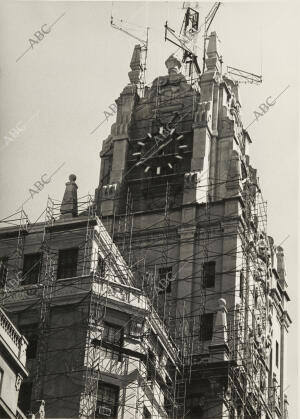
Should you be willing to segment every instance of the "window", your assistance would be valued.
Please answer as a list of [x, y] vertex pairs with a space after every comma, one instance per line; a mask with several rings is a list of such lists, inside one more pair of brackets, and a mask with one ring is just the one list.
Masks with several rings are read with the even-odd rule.
[[8, 258], [6, 257], [2, 257], [4, 258], [0, 258], [0, 287], [2, 288], [5, 286], [7, 278], [7, 270]]
[[26, 415], [29, 413], [31, 404], [32, 384], [31, 382], [23, 382], [20, 388], [18, 402], [18, 406], [22, 412]]
[[[104, 326], [102, 338], [103, 342], [111, 343], [111, 344], [119, 346], [123, 346], [123, 329], [121, 326], [105, 323]], [[120, 361], [122, 360], [122, 356], [120, 352], [120, 351], [109, 348], [109, 349], [106, 348], [101, 350], [105, 358], [108, 358], [113, 360]]]
[[204, 397], [201, 393], [199, 394], [189, 394], [186, 399], [186, 405], [191, 414], [191, 418], [195, 418], [199, 419], [204, 417], [204, 408], [203, 410], [204, 404]]
[[3, 380], [3, 376], [4, 374], [2, 369], [0, 369], [0, 395], [1, 397], [2, 384]]
[[97, 271], [100, 276], [100, 277], [104, 277], [105, 273], [105, 261], [99, 254], [98, 257]]
[[24, 285], [35, 284], [39, 282], [39, 279], [42, 262], [42, 254], [40, 253], [34, 253], [32, 254], [28, 254], [24, 255], [23, 269], [22, 276], [22, 284]]
[[98, 386], [97, 403], [95, 415], [95, 418], [107, 419], [108, 418], [112, 419], [117, 417], [118, 404], [119, 392], [119, 387], [108, 384], [99, 381]]
[[71, 248], [69, 249], [63, 249], [59, 250], [58, 263], [57, 278], [59, 279], [76, 277], [77, 273], [78, 248]]
[[36, 357], [37, 350], [38, 336], [38, 332], [39, 328], [38, 323], [32, 323], [34, 324], [23, 325], [19, 326], [19, 330], [21, 334], [25, 336], [28, 341], [28, 344], [26, 352], [26, 358], [29, 359], [35, 359]]
[[160, 360], [162, 359], [164, 352], [163, 346], [161, 345], [159, 341], [157, 341], [156, 350], [159, 361]]
[[174, 403], [172, 403], [172, 402], [169, 398], [165, 396], [164, 399], [164, 408], [167, 413], [167, 417], [170, 418], [174, 417], [173, 416], [172, 414], [173, 412], [174, 407]]
[[103, 338], [102, 336], [103, 341], [104, 341], [115, 344], [115, 345], [122, 346], [123, 342], [123, 328], [120, 326], [107, 323], [105, 323], [103, 333]]
[[240, 298], [243, 298], [244, 292], [244, 274], [242, 270], [240, 273], [240, 281], [239, 294]]
[[201, 315], [200, 316], [200, 340], [210, 340], [212, 339], [213, 329], [213, 320], [214, 316], [213, 313], [206, 313]]
[[153, 352], [149, 349], [148, 350], [148, 358], [146, 362], [147, 363], [146, 368], [147, 366], [147, 380], [149, 381], [153, 381], [156, 375], [155, 360], [155, 356]]
[[278, 367], [279, 363], [279, 345], [277, 341], [276, 342], [276, 367]]
[[270, 399], [273, 383], [272, 385], [273, 369], [273, 352], [271, 348], [269, 359], [269, 363], [268, 380], [268, 396]]
[[151, 419], [151, 417], [152, 417], [150, 412], [144, 404], [143, 411], [143, 419]]
[[215, 268], [216, 262], [214, 261], [211, 261], [203, 263], [203, 287], [208, 288], [214, 287], [215, 285]]
[[159, 294], [164, 293], [169, 293], [171, 292], [172, 272], [172, 267], [170, 266], [168, 267], [163, 267], [159, 268], [158, 273], [158, 292]]

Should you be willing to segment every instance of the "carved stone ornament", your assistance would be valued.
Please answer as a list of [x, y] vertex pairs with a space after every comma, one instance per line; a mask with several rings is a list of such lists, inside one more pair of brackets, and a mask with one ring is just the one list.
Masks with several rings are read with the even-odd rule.
[[181, 62], [172, 54], [165, 62], [165, 64], [168, 70], [168, 74], [178, 74], [180, 70], [181, 66]]
[[203, 103], [199, 103], [198, 106], [197, 111], [195, 115], [195, 123], [199, 124], [203, 126], [204, 126], [210, 121], [211, 117], [210, 112], [209, 114], [210, 108], [210, 102], [201, 102]]
[[19, 391], [22, 383], [22, 377], [19, 373], [16, 377], [15, 386], [16, 390]]

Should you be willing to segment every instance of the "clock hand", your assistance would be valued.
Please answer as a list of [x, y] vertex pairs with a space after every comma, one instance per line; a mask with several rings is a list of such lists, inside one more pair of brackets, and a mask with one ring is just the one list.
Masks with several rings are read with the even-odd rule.
[[[169, 135], [171, 135], [171, 138], [167, 141], [162, 144], [157, 148], [157, 143], [150, 149], [146, 155], [147, 156], [142, 157], [141, 160], [136, 163], [132, 168], [132, 169], [135, 167], [140, 165], [144, 163], [164, 148], [175, 138], [172, 136], [175, 131], [175, 127], [188, 115], [187, 111], [186, 113], [182, 115], [178, 121], [174, 124], [172, 130], [169, 125], [168, 127], [170, 130]], [[171, 122], [173, 123], [173, 121], [178, 117], [178, 113], [173, 118]], [[168, 138], [164, 136], [166, 135], [161, 135], [165, 138]], [[155, 135], [155, 141], [157, 137]], [[149, 135], [151, 139], [151, 135], [147, 134]], [[177, 137], [180, 138], [181, 136]]]
[[141, 158], [135, 165], [136, 166], [140, 165], [141, 164], [145, 161], [148, 160], [155, 151], [157, 147], [157, 144], [153, 145], [151, 149], [147, 152], [146, 156], [142, 157]]
[[[155, 146], [150, 149], [150, 150], [145, 157], [141, 158], [141, 160], [135, 164], [138, 166], [144, 163], [160, 151], [164, 148], [171, 142], [174, 140], [174, 137], [171, 137], [169, 140], [162, 144], [157, 148]], [[154, 147], [155, 149], [156, 150], [152, 151]]]

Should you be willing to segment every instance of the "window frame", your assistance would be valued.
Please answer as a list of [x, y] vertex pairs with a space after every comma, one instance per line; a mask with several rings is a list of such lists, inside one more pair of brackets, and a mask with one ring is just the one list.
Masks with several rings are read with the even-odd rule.
[[[105, 353], [106, 357], [112, 360], [121, 361], [122, 361], [122, 357], [121, 348], [123, 347], [124, 341], [124, 330], [123, 326], [122, 326], [108, 322], [104, 322], [104, 325], [102, 337], [102, 341], [114, 345], [118, 346], [120, 349], [119, 351], [109, 348], [102, 348], [103, 352]], [[115, 329], [120, 335], [118, 340], [112, 339], [110, 338], [109, 333], [106, 337], [104, 331], [109, 331], [109, 329]]]
[[[17, 405], [23, 413], [27, 416], [30, 411], [31, 407], [32, 392], [33, 388], [33, 383], [30, 381], [23, 381], [21, 384], [18, 396], [18, 400]], [[24, 397], [22, 393], [22, 389], [26, 388], [24, 387], [30, 387], [29, 398], [29, 402], [28, 399], [26, 404], [30, 404], [29, 405], [28, 409], [24, 408], [20, 403], [20, 399], [22, 395]]]
[[[41, 275], [43, 260], [43, 254], [40, 252], [36, 252], [32, 253], [24, 254], [23, 260], [22, 275], [21, 284], [24, 285], [32, 285], [40, 283], [40, 279]], [[26, 268], [26, 263], [29, 265], [27, 262], [28, 258], [35, 256], [36, 256], [36, 261], [32, 264]], [[34, 278], [34, 280], [31, 279]]]
[[151, 419], [152, 417], [152, 415], [148, 408], [147, 408], [144, 403], [143, 408], [143, 414], [142, 418], [145, 419]]
[[2, 387], [4, 376], [4, 371], [1, 367], [0, 369], [0, 398], [1, 396], [2, 391]]
[[148, 351], [146, 363], [146, 380], [152, 383], [151, 384], [152, 386], [156, 376], [156, 357], [154, 352], [149, 348], [148, 347]]
[[0, 257], [0, 288], [4, 288], [7, 282], [8, 276], [8, 260], [9, 260], [8, 256], [2, 256], [4, 257]]
[[97, 273], [99, 274], [100, 278], [104, 278], [105, 276], [106, 266], [106, 262], [105, 258], [103, 258], [98, 252], [97, 269]]
[[244, 296], [244, 288], [245, 276], [243, 270], [240, 271], [239, 286], [239, 295], [242, 300]]
[[[212, 340], [213, 335], [214, 317], [214, 313], [204, 313], [200, 315], [199, 324], [199, 340], [202, 341], [208, 341]], [[209, 323], [207, 325], [207, 320], [204, 319], [209, 319]]]
[[[216, 261], [205, 261], [207, 262], [203, 262], [202, 273], [203, 275], [202, 280], [203, 288], [213, 288], [215, 287], [216, 271]], [[213, 270], [211, 270], [211, 267], [213, 267]], [[208, 267], [208, 269], [205, 268]]]
[[[96, 406], [96, 410], [101, 406], [104, 407], [111, 409], [113, 415], [109, 416], [111, 419], [117, 417], [119, 405], [119, 401], [120, 387], [102, 381], [98, 381], [97, 397]], [[113, 402], [104, 400], [103, 401], [104, 397], [100, 398], [100, 394], [101, 386], [103, 390], [104, 389], [109, 390], [109, 389], [114, 391], [115, 393]], [[95, 413], [95, 418], [99, 419], [106, 418], [108, 416], [99, 414], [99, 416], [96, 411]]]
[[279, 343], [276, 339], [275, 346], [275, 359], [276, 367], [279, 368]]
[[[120, 347], [123, 346], [124, 334], [124, 330], [123, 326], [118, 325], [110, 322], [104, 322], [104, 326], [103, 331], [102, 340], [109, 343], [120, 346]], [[120, 334], [119, 340], [111, 339], [108, 332], [107, 338], [104, 332], [107, 331], [113, 330], [113, 329]]]
[[[77, 247], [71, 247], [69, 248], [59, 249], [58, 255], [57, 266], [57, 272], [56, 276], [57, 280], [61, 279], [65, 279], [72, 278], [77, 276], [78, 264], [79, 248]], [[68, 251], [71, 255], [73, 251], [74, 252], [72, 256], [75, 259], [71, 260], [71, 258], [66, 259], [64, 252], [66, 255]]]
[[[172, 290], [172, 285], [170, 284], [174, 281], [170, 280], [173, 278], [173, 267], [171, 266], [163, 266], [158, 269], [158, 294], [170, 294]], [[168, 282], [166, 287], [163, 289], [164, 288], [159, 288], [159, 284], [161, 280], [166, 280], [164, 281]], [[167, 274], [171, 274], [171, 278], [167, 276], [169, 275]]]

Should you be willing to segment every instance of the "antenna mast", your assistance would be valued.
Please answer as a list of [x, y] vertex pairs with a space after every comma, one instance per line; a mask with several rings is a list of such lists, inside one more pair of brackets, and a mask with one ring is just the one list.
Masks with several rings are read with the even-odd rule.
[[[183, 55], [182, 62], [189, 65], [189, 76], [192, 78], [194, 68], [198, 79], [201, 73], [197, 58], [197, 37], [203, 25], [204, 27], [204, 35], [203, 58], [203, 65], [202, 74], [205, 70], [206, 50], [206, 42], [208, 38], [208, 32], [210, 27], [221, 4], [221, 2], [216, 2], [210, 10], [207, 16], [206, 16], [203, 24], [199, 27], [199, 12], [196, 10], [190, 7], [190, 2], [184, 2], [183, 7], [186, 11], [179, 36], [176, 35], [174, 30], [170, 28], [166, 21], [165, 28], [165, 39], [177, 46], [183, 50]], [[192, 47], [188, 46], [192, 41]], [[195, 7], [198, 8], [198, 1]]]
[[[186, 10], [185, 16], [182, 25], [181, 30], [179, 35], [176, 35], [175, 31], [168, 26], [168, 22], [166, 22], [165, 27], [165, 41], [168, 41], [180, 48], [183, 52], [182, 63], [189, 65], [189, 76], [192, 77], [194, 68], [198, 77], [201, 72], [200, 67], [197, 60], [196, 49], [196, 40], [195, 36], [198, 32], [199, 26], [199, 12], [195, 10], [190, 7], [189, 6]], [[187, 45], [193, 40], [193, 44], [192, 49]]]
[[134, 39], [138, 41], [139, 41], [143, 58], [142, 60], [141, 69], [142, 75], [140, 83], [138, 85], [139, 93], [140, 93], [142, 97], [144, 94], [144, 90], [146, 82], [146, 71], [148, 50], [149, 34], [149, 27], [146, 27], [146, 38], [145, 40], [133, 34], [126, 29], [125, 30], [123, 26], [120, 26], [126, 21], [117, 19], [120, 23], [120, 24], [115, 23], [115, 21], [112, 15], [111, 14], [111, 19], [110, 23], [113, 28], [118, 30], [124, 33]]
[[227, 74], [237, 77], [236, 81], [240, 82], [238, 83], [243, 83], [258, 84], [262, 83], [262, 78], [261, 74], [260, 76], [255, 74], [229, 66], [227, 66]]

